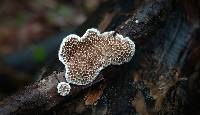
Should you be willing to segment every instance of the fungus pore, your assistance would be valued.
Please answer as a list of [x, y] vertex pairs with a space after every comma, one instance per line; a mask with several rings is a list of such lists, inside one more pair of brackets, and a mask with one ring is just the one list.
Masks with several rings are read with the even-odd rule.
[[84, 35], [82, 37], [72, 34], [64, 38], [61, 44], [58, 56], [59, 56], [59, 59], [65, 66], [66, 71], [65, 76], [67, 82], [72, 84], [81, 85], [85, 85], [91, 83], [97, 76], [102, 69], [109, 65], [117, 65], [130, 61], [134, 54], [135, 50], [135, 45], [133, 41], [132, 41], [127, 37], [123, 37], [122, 35], [116, 34], [112, 31], [101, 33], [96, 29], [92, 28], [93, 29], [88, 29]]

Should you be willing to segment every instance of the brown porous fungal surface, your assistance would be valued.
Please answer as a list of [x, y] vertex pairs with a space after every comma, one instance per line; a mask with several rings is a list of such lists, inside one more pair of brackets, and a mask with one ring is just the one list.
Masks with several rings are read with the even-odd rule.
[[133, 41], [132, 41], [127, 37], [122, 37], [124, 36], [118, 34], [114, 34], [114, 31], [112, 31], [101, 33], [96, 29], [92, 28], [93, 29], [88, 29], [85, 34], [81, 37], [78, 36], [73, 34], [69, 35], [63, 39], [63, 40], [60, 47], [59, 54], [58, 52], [59, 59], [65, 66], [66, 71], [65, 76], [67, 82], [72, 84], [79, 85], [86, 85], [92, 82], [97, 76], [101, 70], [109, 65], [117, 65], [130, 61], [134, 54], [135, 50], [135, 45]]

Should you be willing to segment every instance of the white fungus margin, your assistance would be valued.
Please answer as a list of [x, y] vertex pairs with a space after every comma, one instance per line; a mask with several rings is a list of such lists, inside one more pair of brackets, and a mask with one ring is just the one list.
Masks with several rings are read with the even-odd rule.
[[116, 32], [112, 31], [100, 33], [98, 29], [90, 28], [92, 29], [88, 29], [82, 37], [80, 37], [74, 34], [69, 35], [62, 40], [58, 54], [59, 59], [65, 66], [66, 71], [65, 74], [66, 81], [71, 84], [80, 85], [86, 85], [92, 82], [98, 75], [100, 71], [109, 65], [118, 65], [122, 64], [131, 60], [135, 52], [135, 45], [133, 41], [128, 37], [123, 37], [122, 35], [118, 34], [113, 34]]

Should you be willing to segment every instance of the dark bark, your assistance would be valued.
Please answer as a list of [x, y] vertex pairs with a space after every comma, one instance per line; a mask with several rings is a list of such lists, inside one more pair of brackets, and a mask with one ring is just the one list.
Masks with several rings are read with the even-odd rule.
[[[65, 97], [61, 97], [56, 91], [56, 86], [58, 81], [64, 81], [63, 65], [57, 59], [45, 68], [40, 75], [43, 79], [28, 86], [24, 89], [0, 102], [0, 113], [5, 114], [25, 114], [30, 113], [39, 114], [51, 114], [55, 113], [60, 114], [106, 114], [136, 114], [136, 112], [140, 114], [183, 114], [190, 113], [192, 109], [187, 107], [192, 103], [196, 104], [193, 99], [189, 99], [189, 95], [195, 97], [195, 92], [192, 93], [195, 81], [199, 76], [200, 58], [199, 37], [199, 26], [196, 21], [189, 21], [185, 18], [187, 14], [183, 11], [184, 7], [178, 2], [172, 0], [142, 1], [137, 1], [128, 0], [116, 1], [104, 2], [85, 23], [75, 30], [77, 34], [82, 35], [88, 28], [95, 27], [102, 31], [113, 30], [125, 36], [129, 36], [136, 44], [136, 53], [130, 62], [119, 66], [110, 66], [103, 70], [96, 81], [86, 86], [72, 86], [72, 90], [69, 96]], [[103, 92], [97, 104], [92, 106], [86, 106], [84, 103], [84, 96], [91, 90], [96, 90], [100, 88]], [[139, 23], [134, 22], [138, 19]]]

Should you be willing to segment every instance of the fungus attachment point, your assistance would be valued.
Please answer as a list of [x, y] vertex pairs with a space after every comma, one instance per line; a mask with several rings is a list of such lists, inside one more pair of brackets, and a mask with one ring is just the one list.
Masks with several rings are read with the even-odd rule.
[[133, 41], [132, 41], [127, 37], [122, 37], [124, 36], [117, 34], [113, 34], [116, 32], [112, 31], [101, 33], [96, 29], [92, 28], [93, 29], [88, 29], [84, 35], [82, 37], [72, 34], [64, 38], [61, 44], [58, 55], [59, 59], [65, 66], [66, 71], [65, 76], [67, 82], [72, 84], [79, 85], [85, 85], [90, 83], [96, 78], [100, 71], [109, 65], [114, 64], [112, 65], [117, 65], [130, 61], [134, 54], [135, 50], [135, 45]]
[[59, 82], [61, 83], [58, 83], [57, 87], [57, 91], [61, 96], [65, 96], [69, 94], [71, 87], [69, 84], [70, 83], [63, 82]]

